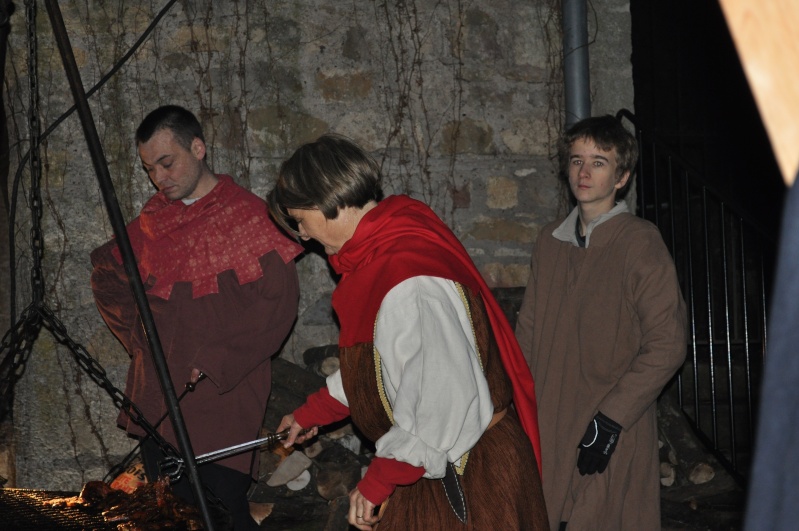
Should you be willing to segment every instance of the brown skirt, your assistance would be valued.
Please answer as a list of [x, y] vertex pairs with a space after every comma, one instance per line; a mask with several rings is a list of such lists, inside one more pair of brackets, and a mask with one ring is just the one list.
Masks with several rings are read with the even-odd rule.
[[422, 479], [409, 486], [398, 486], [388, 501], [387, 506], [379, 525], [379, 531], [448, 530], [549, 530], [549, 525], [538, 470], [531, 445], [513, 412], [509, 412], [504, 418], [486, 432], [470, 452], [464, 475], [461, 479], [467, 506], [467, 521], [465, 525], [458, 520], [448, 502], [440, 479]]

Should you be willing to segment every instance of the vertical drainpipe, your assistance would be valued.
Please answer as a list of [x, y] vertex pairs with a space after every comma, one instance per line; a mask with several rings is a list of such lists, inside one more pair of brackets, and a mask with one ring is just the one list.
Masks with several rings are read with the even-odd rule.
[[563, 60], [565, 103], [565, 130], [576, 122], [591, 115], [589, 66], [588, 51], [588, 33], [586, 0], [562, 0], [563, 48]]

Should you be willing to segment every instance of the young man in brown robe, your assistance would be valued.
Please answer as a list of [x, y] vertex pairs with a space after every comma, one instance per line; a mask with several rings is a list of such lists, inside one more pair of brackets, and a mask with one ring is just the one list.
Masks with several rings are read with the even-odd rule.
[[543, 490], [552, 530], [593, 531], [651, 530], [660, 528], [660, 491], [655, 399], [682, 364], [686, 353], [686, 310], [672, 259], [656, 226], [631, 214], [622, 198], [630, 182], [637, 158], [636, 140], [613, 116], [587, 118], [572, 126], [562, 139], [559, 151], [561, 170], [578, 205], [565, 219], [549, 224], [541, 231], [532, 256], [531, 273], [519, 315], [516, 334], [534, 377], [541, 437]]
[[[276, 229], [263, 200], [236, 184], [230, 176], [212, 173], [206, 162], [206, 147], [201, 127], [194, 114], [178, 106], [163, 106], [149, 113], [136, 131], [136, 141], [143, 168], [158, 190], [127, 229], [173, 383], [179, 389], [188, 381], [197, 383], [203, 373], [206, 377], [180, 404], [194, 453], [199, 455], [258, 438], [271, 388], [271, 358], [280, 348], [296, 318], [299, 290], [294, 259], [303, 248]], [[152, 425], [167, 411], [149, 347], [115, 240], [110, 241], [92, 252], [92, 290], [101, 315], [132, 358], [125, 392]], [[253, 452], [247, 452], [198, 467], [203, 485], [217, 495], [231, 512], [236, 530], [259, 528], [250, 516], [246, 495], [252, 480]], [[141, 451], [149, 480], [157, 479], [161, 449], [148, 438]], [[125, 415], [120, 413], [119, 423], [133, 437], [142, 437], [145, 431]], [[177, 443], [170, 421], [160, 424], [159, 432], [173, 447]], [[178, 496], [193, 498], [186, 476], [173, 486]]]

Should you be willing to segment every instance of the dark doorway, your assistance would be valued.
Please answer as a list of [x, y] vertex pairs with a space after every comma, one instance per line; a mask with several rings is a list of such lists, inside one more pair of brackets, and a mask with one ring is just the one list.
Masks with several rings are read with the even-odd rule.
[[641, 127], [671, 147], [737, 210], [749, 214], [768, 232], [775, 235], [778, 228], [785, 187], [719, 4], [714, 0], [631, 0], [635, 115]]

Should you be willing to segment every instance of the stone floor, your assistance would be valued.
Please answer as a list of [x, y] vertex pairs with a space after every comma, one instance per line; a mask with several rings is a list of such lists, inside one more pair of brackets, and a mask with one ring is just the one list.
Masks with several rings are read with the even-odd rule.
[[[733, 483], [722, 480], [713, 484], [702, 486], [686, 486], [662, 489], [662, 531], [738, 531], [742, 529], [742, 517], [745, 500], [742, 490]], [[272, 503], [270, 516], [262, 522], [262, 528], [274, 531], [347, 531], [353, 529], [346, 524], [347, 498], [339, 498], [329, 503], [313, 492], [288, 493], [286, 488], [271, 488], [262, 482], [253, 490], [251, 500]]]
[[686, 485], [662, 489], [661, 503], [662, 523], [662, 531], [737, 531], [742, 529], [743, 512], [745, 504], [745, 495], [742, 488], [723, 473], [706, 485]]
[[[742, 509], [745, 501], [742, 491], [736, 486], [715, 485], [701, 488], [678, 487], [674, 489], [663, 489], [662, 504], [662, 531], [738, 531], [742, 529]], [[262, 523], [262, 528], [274, 531], [346, 531], [353, 529], [346, 524], [347, 498], [341, 498], [329, 503], [310, 492], [298, 494], [291, 502], [287, 502], [285, 489], [273, 489], [261, 483], [253, 492], [251, 499], [274, 502], [271, 515]]]

